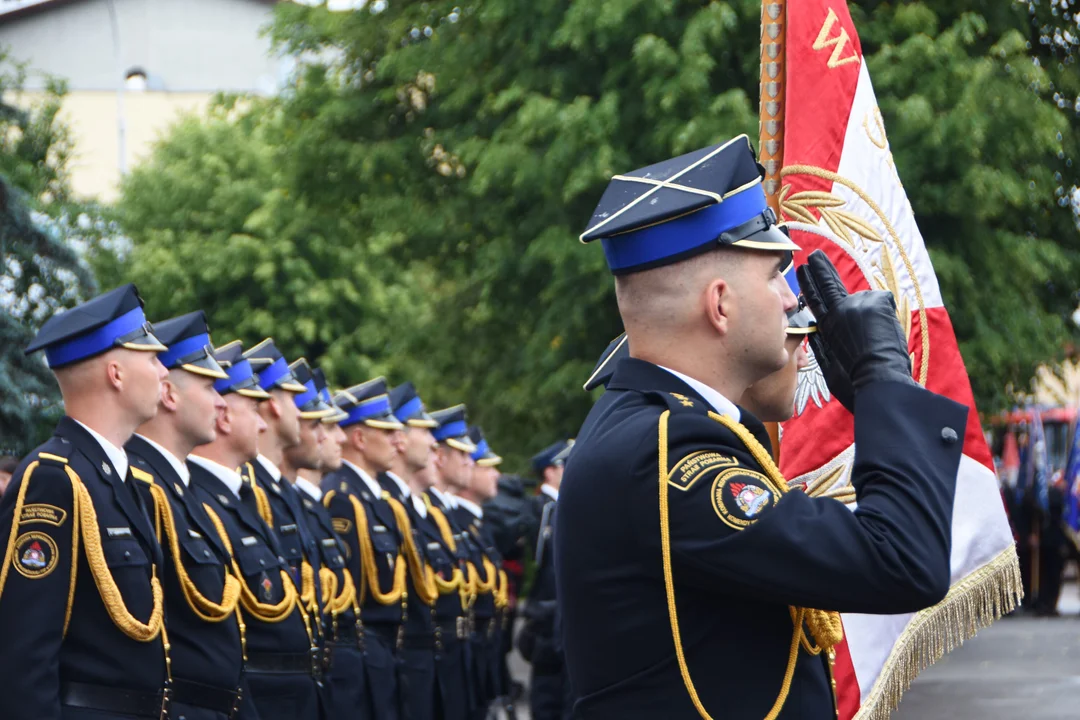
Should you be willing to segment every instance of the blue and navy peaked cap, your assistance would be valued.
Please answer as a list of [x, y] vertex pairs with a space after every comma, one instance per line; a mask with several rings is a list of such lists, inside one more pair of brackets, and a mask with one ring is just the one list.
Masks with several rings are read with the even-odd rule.
[[561, 440], [541, 450], [530, 460], [534, 471], [537, 475], [542, 477], [544, 469], [549, 466], [562, 464], [562, 459], [561, 454], [572, 446], [573, 440]]
[[27, 355], [44, 349], [49, 368], [55, 369], [85, 360], [116, 348], [159, 353], [167, 349], [155, 335], [143, 311], [143, 303], [135, 285], [129, 283], [98, 296], [78, 306], [58, 313], [47, 320], [25, 350]]
[[204, 311], [200, 310], [152, 324], [152, 330], [155, 335], [168, 349], [157, 357], [168, 370], [180, 369], [196, 374], [220, 380], [229, 379], [227, 375], [214, 357], [214, 352]]
[[609, 268], [614, 275], [627, 274], [677, 262], [716, 247], [732, 246], [771, 251], [790, 251], [798, 249], [785, 230], [777, 226], [777, 217], [767, 203], [761, 180], [765, 175], [746, 135], [612, 178], [580, 240], [585, 243], [601, 239]]
[[476, 447], [476, 450], [470, 454], [476, 465], [483, 467], [494, 467], [502, 463], [503, 458], [492, 451], [483, 433], [482, 429], [478, 426], [469, 427], [468, 436]]
[[255, 346], [244, 352], [243, 357], [249, 361], [258, 378], [259, 385], [264, 391], [283, 390], [295, 393], [302, 393], [307, 390], [293, 375], [286, 360], [282, 354], [276, 347], [272, 338], [266, 338]]
[[300, 412], [300, 418], [306, 420], [320, 420], [337, 414], [336, 408], [324, 402], [315, 383], [313, 372], [305, 358], [300, 358], [288, 366], [298, 382], [305, 388], [305, 392], [293, 395], [293, 400]]
[[259, 387], [258, 378], [249, 361], [243, 357], [244, 351], [241, 341], [237, 340], [214, 349], [214, 358], [223, 369], [227, 378], [216, 381], [214, 386], [218, 393], [224, 396], [229, 393], [233, 393], [258, 400], [266, 400], [271, 396]]
[[335, 405], [332, 399], [324, 373], [321, 368], [313, 368], [312, 373], [313, 381], [321, 399], [326, 405], [332, 409], [333, 413], [328, 416], [323, 418], [322, 422], [326, 424], [336, 424], [347, 417], [347, 414]]
[[405, 428], [393, 415], [387, 390], [387, 383], [382, 376], [342, 391], [334, 397], [334, 404], [347, 415], [338, 423], [344, 428], [359, 423], [375, 428], [387, 430], [399, 430]]
[[436, 440], [453, 448], [471, 455], [477, 448], [468, 435], [467, 410], [463, 403], [452, 407], [432, 412], [431, 417], [437, 423], [437, 427], [433, 429], [433, 435]]
[[390, 390], [389, 395], [393, 413], [399, 421], [410, 427], [432, 429], [436, 428], [439, 424], [426, 412], [424, 403], [418, 394], [412, 382], [406, 382]]

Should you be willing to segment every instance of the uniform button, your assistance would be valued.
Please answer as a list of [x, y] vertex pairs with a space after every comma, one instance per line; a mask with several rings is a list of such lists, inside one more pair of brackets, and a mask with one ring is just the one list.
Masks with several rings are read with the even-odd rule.
[[124, 558], [126, 559], [130, 559], [131, 557], [131, 552], [129, 551], [125, 551], [124, 554]]
[[210, 557], [210, 553], [211, 554], [209, 550], [205, 550], [203, 551], [204, 557]]
[[957, 431], [950, 427], [946, 427], [941, 430], [941, 437], [947, 444], [951, 444], [955, 443], [958, 439]]
[[259, 562], [259, 563], [261, 566], [265, 566], [266, 563], [264, 559], [260, 559]]
[[278, 558], [278, 562], [284, 565], [285, 561], [284, 557], [280, 556]]

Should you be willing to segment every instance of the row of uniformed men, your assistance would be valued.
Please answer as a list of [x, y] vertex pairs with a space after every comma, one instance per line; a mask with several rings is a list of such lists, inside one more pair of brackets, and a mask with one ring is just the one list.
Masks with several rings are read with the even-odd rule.
[[0, 716], [8, 720], [135, 718], [306, 720], [345, 718], [465, 720], [484, 717], [493, 699], [502, 694], [498, 649], [506, 629], [507, 581], [479, 505], [496, 492], [499, 459], [459, 406], [428, 414], [411, 382], [389, 390], [381, 377], [330, 395], [323, 374], [301, 359], [290, 365], [269, 339], [245, 351], [238, 342], [214, 349], [202, 310], [150, 326], [135, 287], [128, 284], [50, 319], [26, 351], [44, 350], [64, 396], [66, 414], [52, 438], [24, 459], [0, 505], [0, 537], [7, 544], [0, 579]]

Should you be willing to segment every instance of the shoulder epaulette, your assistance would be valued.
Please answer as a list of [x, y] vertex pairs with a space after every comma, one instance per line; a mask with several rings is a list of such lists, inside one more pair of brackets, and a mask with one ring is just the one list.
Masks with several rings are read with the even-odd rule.
[[39, 452], [37, 455], [37, 459], [42, 462], [47, 464], [51, 464], [59, 466], [64, 466], [68, 464], [68, 458], [47, 452]]
[[646, 397], [655, 402], [663, 405], [673, 413], [693, 412], [703, 415], [707, 415], [710, 408], [706, 402], [678, 393], [654, 391], [649, 391], [644, 393]]
[[154, 479], [153, 475], [145, 471], [135, 467], [129, 467], [132, 477], [148, 484], [153, 484]]

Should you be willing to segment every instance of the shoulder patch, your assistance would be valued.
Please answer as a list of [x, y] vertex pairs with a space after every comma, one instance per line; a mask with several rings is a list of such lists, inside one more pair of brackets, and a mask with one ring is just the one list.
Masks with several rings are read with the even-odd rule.
[[150, 473], [135, 467], [130, 467], [130, 473], [134, 478], [146, 483], [152, 484], [154, 479]]
[[352, 528], [352, 522], [345, 518], [335, 518], [332, 519], [332, 525], [335, 532], [343, 535], [349, 533]]
[[719, 474], [712, 484], [711, 500], [714, 509], [721, 521], [735, 530], [742, 530], [757, 520], [763, 512], [776, 505], [778, 499], [766, 476], [758, 472], [739, 467], [726, 470]]
[[678, 462], [668, 473], [668, 484], [684, 491], [689, 490], [697, 480], [707, 473], [717, 468], [734, 466], [738, 465], [738, 461], [729, 455], [711, 451], [698, 451], [688, 455]]
[[19, 524], [32, 523], [42, 523], [60, 527], [66, 521], [67, 515], [66, 511], [58, 507], [47, 504], [30, 504], [23, 506], [19, 520]]
[[12, 563], [15, 569], [22, 575], [30, 579], [39, 579], [47, 576], [55, 570], [59, 561], [57, 545], [49, 535], [39, 532], [29, 532], [21, 535], [16, 539], [12, 556]]

